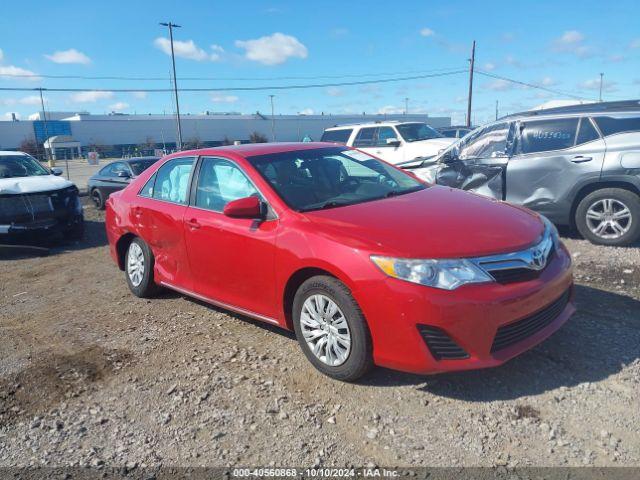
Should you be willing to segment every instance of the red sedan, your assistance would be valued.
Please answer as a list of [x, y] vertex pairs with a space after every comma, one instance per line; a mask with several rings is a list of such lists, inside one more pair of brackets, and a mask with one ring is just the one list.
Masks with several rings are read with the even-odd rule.
[[320, 143], [297, 144], [259, 144], [188, 151], [167, 156], [134, 180], [127, 188], [112, 195], [107, 202], [106, 224], [111, 253], [135, 295], [148, 298], [163, 286], [210, 303], [294, 331], [306, 357], [319, 371], [341, 380], [356, 380], [374, 364], [421, 374], [496, 366], [534, 346], [555, 332], [574, 313], [571, 260], [553, 225], [534, 212], [459, 190], [425, 184], [397, 168], [354, 149]]

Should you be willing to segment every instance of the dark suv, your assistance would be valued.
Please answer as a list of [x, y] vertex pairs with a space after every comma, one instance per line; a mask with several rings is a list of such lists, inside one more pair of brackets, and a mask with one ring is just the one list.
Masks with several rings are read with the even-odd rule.
[[436, 157], [406, 166], [422, 179], [440, 184], [468, 190], [527, 207], [545, 215], [556, 224], [576, 227], [584, 237], [594, 243], [608, 245], [628, 245], [640, 239], [640, 101], [625, 101], [580, 105], [520, 113], [505, 117], [475, 130]]

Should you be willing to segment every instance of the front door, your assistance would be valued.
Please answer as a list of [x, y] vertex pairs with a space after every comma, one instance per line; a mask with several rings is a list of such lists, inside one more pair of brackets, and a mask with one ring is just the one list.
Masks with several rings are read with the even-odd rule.
[[277, 317], [275, 286], [275, 240], [279, 223], [273, 214], [268, 215], [266, 220], [255, 220], [228, 217], [221, 212], [229, 201], [251, 196], [263, 197], [248, 177], [236, 163], [228, 159], [216, 157], [202, 157], [194, 185], [191, 197], [191, 205], [186, 211], [184, 229], [195, 292], [211, 300], [272, 318]]
[[[369, 127], [361, 128], [354, 140], [353, 146], [371, 155], [393, 164], [399, 163], [404, 160], [404, 154], [403, 141], [394, 129], [388, 126], [382, 126], [380, 127]], [[387, 143], [388, 139], [395, 139], [399, 142]]]
[[588, 117], [579, 118], [575, 117], [540, 120], [524, 120], [518, 123], [514, 152], [507, 169], [507, 200], [530, 208], [548, 216], [559, 223], [566, 223], [571, 207], [571, 193], [578, 182], [588, 181], [600, 177], [606, 146]]
[[505, 172], [511, 148], [513, 133], [513, 125], [509, 122], [502, 122], [479, 129], [446, 152], [438, 165], [436, 175], [436, 183], [473, 192], [501, 200], [505, 198]]

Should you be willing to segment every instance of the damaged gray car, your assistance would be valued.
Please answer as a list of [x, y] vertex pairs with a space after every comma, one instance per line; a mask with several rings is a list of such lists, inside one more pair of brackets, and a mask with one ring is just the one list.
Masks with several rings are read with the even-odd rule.
[[527, 207], [544, 215], [557, 224], [576, 228], [583, 237], [597, 244], [620, 246], [632, 244], [640, 239], [640, 101], [635, 101], [599, 103], [526, 112], [505, 117], [475, 130], [435, 157], [401, 165], [426, 181], [462, 189]]

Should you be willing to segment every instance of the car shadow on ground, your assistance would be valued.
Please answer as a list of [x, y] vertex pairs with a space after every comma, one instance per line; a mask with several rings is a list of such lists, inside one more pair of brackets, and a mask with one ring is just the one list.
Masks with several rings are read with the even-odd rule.
[[76, 241], [66, 240], [60, 235], [42, 235], [18, 240], [13, 238], [11, 241], [0, 239], [0, 260], [13, 260], [34, 257], [60, 254], [66, 251], [75, 251], [94, 248], [106, 245], [107, 241], [104, 222], [100, 221], [84, 220], [85, 231], [82, 239]]
[[419, 389], [436, 395], [474, 402], [517, 399], [524, 396], [535, 395], [562, 387], [570, 387], [589, 382], [597, 382], [620, 372], [624, 366], [640, 358], [640, 302], [626, 296], [586, 286], [576, 286], [576, 300], [578, 312], [554, 335], [533, 349], [499, 367], [490, 369], [422, 376], [400, 373], [384, 369], [376, 369], [360, 383], [375, 386], [415, 385]]

